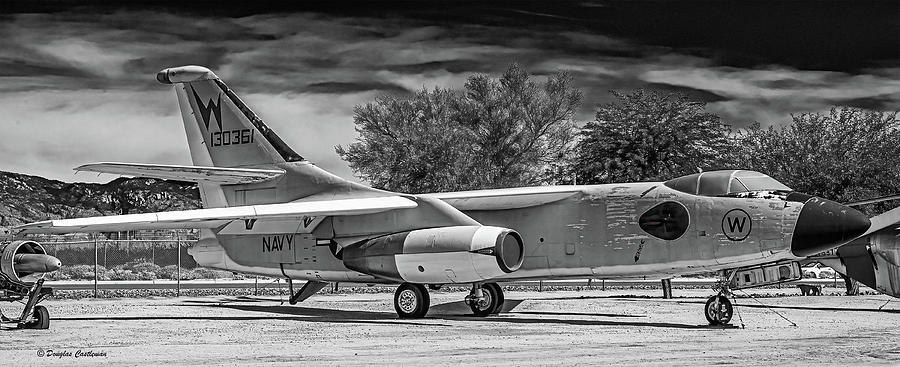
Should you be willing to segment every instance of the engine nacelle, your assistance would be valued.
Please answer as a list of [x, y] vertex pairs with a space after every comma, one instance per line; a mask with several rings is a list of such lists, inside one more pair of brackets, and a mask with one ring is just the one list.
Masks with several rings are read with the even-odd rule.
[[33, 241], [15, 241], [10, 243], [0, 244], [0, 271], [3, 275], [11, 280], [18, 282], [32, 282], [37, 275], [58, 270], [61, 266], [61, 262], [56, 258], [48, 254], [42, 245]]
[[342, 254], [343, 262], [349, 269], [394, 281], [427, 284], [469, 283], [492, 279], [519, 269], [524, 259], [524, 244], [519, 234], [511, 229], [488, 226], [454, 226], [416, 230], [383, 236], [344, 248]]

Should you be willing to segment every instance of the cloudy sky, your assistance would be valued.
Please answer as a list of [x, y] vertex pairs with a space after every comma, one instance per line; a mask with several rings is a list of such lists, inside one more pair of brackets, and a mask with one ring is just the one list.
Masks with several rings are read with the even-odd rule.
[[356, 136], [352, 121], [352, 108], [385, 93], [403, 94], [423, 88], [458, 87], [473, 73], [498, 73], [516, 61], [538, 76], [561, 69], [571, 71], [586, 96], [580, 119], [591, 120], [595, 106], [609, 101], [609, 91], [647, 87], [683, 91], [709, 102], [708, 108], [738, 127], [757, 121], [765, 125], [784, 124], [792, 113], [827, 110], [833, 104], [892, 110], [900, 110], [900, 6], [889, 2], [784, 1], [710, 2], [652, 1], [487, 2], [481, 3], [432, 1], [398, 2], [373, 1], [290, 5], [262, 0], [231, 9], [218, 3], [195, 3], [194, 8], [178, 9], [164, 1], [145, 6], [129, 1], [127, 7], [102, 5], [70, 6], [68, 0], [39, 5], [13, 1], [0, 6], [0, 170], [32, 174], [67, 181], [105, 181], [110, 179], [70, 170], [79, 164], [101, 161], [191, 164], [173, 90], [154, 81], [157, 70], [191, 63], [210, 67], [301, 155], [344, 178], [353, 176], [332, 147], [352, 143]]

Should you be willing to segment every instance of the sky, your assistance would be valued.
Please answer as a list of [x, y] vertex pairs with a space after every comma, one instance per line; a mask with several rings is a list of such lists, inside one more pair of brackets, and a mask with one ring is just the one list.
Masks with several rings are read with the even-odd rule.
[[570, 71], [585, 97], [578, 120], [590, 121], [597, 106], [611, 101], [609, 91], [651, 88], [683, 92], [708, 102], [707, 108], [738, 129], [755, 121], [765, 126], [786, 124], [792, 114], [823, 111], [837, 105], [900, 111], [900, 3], [884, 1], [852, 2], [824, 1], [506, 1], [488, 2], [438, 1], [274, 2], [262, 0], [236, 5], [219, 2], [193, 2], [189, 9], [176, 2], [124, 2], [113, 5], [60, 0], [39, 3], [10, 1], [0, 5], [0, 170], [37, 175], [65, 181], [105, 182], [113, 177], [73, 172], [77, 165], [103, 161], [191, 164], [174, 91], [156, 82], [155, 72], [167, 67], [191, 64], [208, 66], [237, 92], [293, 149], [322, 168], [350, 179], [353, 173], [334, 151], [334, 147], [354, 142], [353, 108], [384, 94], [407, 95], [423, 88], [461, 88], [467, 77], [477, 73], [499, 74], [512, 63], [518, 63], [538, 77], [560, 70]]

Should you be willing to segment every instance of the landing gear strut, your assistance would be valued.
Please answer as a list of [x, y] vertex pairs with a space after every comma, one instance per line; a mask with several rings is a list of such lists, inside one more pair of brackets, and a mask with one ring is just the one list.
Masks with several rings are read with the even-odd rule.
[[326, 282], [314, 281], [311, 280], [306, 282], [302, 288], [298, 292], [294, 292], [293, 282], [291, 278], [286, 278], [289, 286], [289, 291], [291, 295], [289, 299], [289, 304], [294, 305], [298, 303], [303, 301], [316, 293], [330, 283]]
[[400, 318], [422, 318], [427, 314], [430, 304], [430, 298], [427, 289], [422, 284], [403, 283], [397, 289], [394, 296], [394, 306], [397, 313]]
[[5, 323], [15, 323], [17, 328], [34, 329], [49, 329], [50, 317], [47, 308], [37, 304], [53, 293], [52, 289], [43, 287], [44, 279], [39, 279], [30, 285], [24, 283], [12, 281], [5, 278], [0, 278], [0, 287], [3, 291], [0, 295], [0, 300], [5, 301], [19, 301], [26, 298], [25, 306], [20, 317], [16, 319], [10, 319], [4, 316], [0, 312], [0, 322]]
[[718, 294], [709, 298], [706, 302], [704, 308], [704, 314], [710, 325], [726, 325], [730, 323], [734, 313], [734, 309], [729, 297], [733, 297], [731, 290], [731, 283], [737, 271], [728, 272], [723, 271], [715, 287], [718, 292]]
[[481, 284], [475, 283], [470, 294], [466, 296], [465, 301], [473, 312], [474, 316], [481, 317], [487, 316], [491, 314], [495, 314], [500, 312], [503, 306], [505, 300], [502, 289], [497, 283], [490, 282]]

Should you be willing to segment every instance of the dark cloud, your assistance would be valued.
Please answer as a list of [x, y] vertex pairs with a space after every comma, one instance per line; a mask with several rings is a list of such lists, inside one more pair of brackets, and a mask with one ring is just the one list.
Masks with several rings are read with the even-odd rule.
[[324, 82], [320, 83], [308, 84], [304, 91], [311, 93], [333, 94], [356, 93], [374, 91], [382, 93], [401, 94], [410, 94], [409, 90], [401, 86], [389, 83], [382, 83], [372, 82], [368, 83], [354, 82], [347, 83], [341, 82]]
[[900, 101], [900, 95], [881, 95], [871, 97], [850, 99], [838, 101], [834, 101], [836, 105], [854, 107], [877, 110], [898, 110], [898, 101]]
[[475, 60], [467, 60], [462, 59], [458, 60], [435, 61], [422, 63], [398, 65], [385, 65], [384, 69], [394, 72], [408, 74], [406, 73], [415, 74], [437, 70], [444, 70], [451, 73], [482, 72], [491, 72], [496, 70], [488, 69], [483, 61]]
[[644, 87], [651, 89], [683, 94], [694, 99], [706, 102], [716, 102], [729, 100], [729, 98], [709, 91], [683, 86], [679, 86], [660, 83], [649, 83]]
[[[892, 3], [877, 3], [870, 8], [879, 12], [868, 17], [842, 4], [814, 7], [803, 1], [738, 3], [727, 1], [689, 3], [670, 1], [631, 2], [613, 1], [559, 2], [361, 2], [335, 5], [316, 2], [251, 2], [236, 9], [191, 2], [186, 10], [166, 1], [150, 5], [93, 3], [73, 7], [64, 1], [30, 7], [15, 2], [0, 19], [0, 109], [6, 114], [0, 125], [7, 133], [0, 145], [0, 167], [17, 167], [19, 171], [60, 172], [67, 179], [69, 167], [94, 160], [132, 160], [182, 164], [188, 160], [174, 97], [153, 79], [157, 70], [188, 63], [209, 66], [290, 142], [300, 142], [298, 152], [348, 178], [351, 172], [333, 153], [332, 146], [351, 142], [355, 137], [352, 122], [353, 107], [383, 93], [403, 93], [433, 87], [461, 88], [467, 77], [475, 73], [498, 74], [515, 61], [540, 77], [561, 70], [569, 71], [586, 98], [579, 119], [591, 120], [596, 106], [613, 100], [608, 91], [650, 88], [681, 92], [708, 102], [708, 108], [739, 127], [756, 120], [766, 125], [785, 123], [791, 113], [827, 110], [833, 104], [885, 109], [900, 108], [900, 84], [897, 80], [900, 31]], [[44, 151], [29, 150], [28, 139]], [[168, 139], [142, 140], [161, 134]]]

